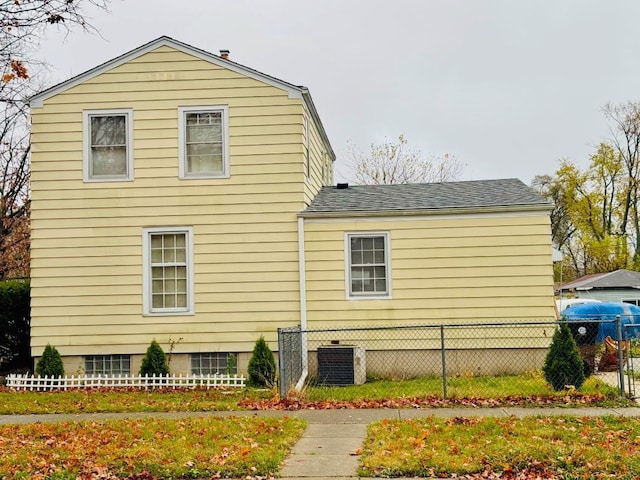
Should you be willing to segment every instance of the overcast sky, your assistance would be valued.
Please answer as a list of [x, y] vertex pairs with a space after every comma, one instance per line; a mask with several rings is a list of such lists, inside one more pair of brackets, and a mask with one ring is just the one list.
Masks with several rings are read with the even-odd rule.
[[349, 169], [345, 167], [348, 139], [362, 150], [404, 134], [410, 145], [428, 155], [454, 154], [466, 165], [463, 180], [517, 177], [529, 184], [534, 175], [555, 172], [560, 158], [568, 158], [585, 167], [596, 145], [611, 135], [601, 109], [606, 102], [640, 101], [640, 2], [633, 0], [518, 1], [514, 0], [323, 0], [319, 1], [289, 0], [112, 0], [110, 14], [88, 9], [91, 21], [102, 36], [75, 32], [66, 37], [50, 30], [38, 54], [51, 65], [50, 83], [62, 81], [163, 35], [217, 54], [220, 49], [231, 49], [231, 59], [286, 81], [309, 88], [337, 157], [336, 180], [349, 180]]

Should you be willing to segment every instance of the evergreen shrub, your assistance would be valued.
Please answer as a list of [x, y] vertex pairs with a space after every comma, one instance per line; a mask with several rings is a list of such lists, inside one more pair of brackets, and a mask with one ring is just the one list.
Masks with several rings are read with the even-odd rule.
[[154, 339], [148, 348], [141, 364], [140, 375], [158, 376], [162, 375], [166, 375], [169, 373], [169, 369], [166, 356], [162, 348], [155, 339]]
[[30, 282], [26, 280], [9, 280], [0, 282], [0, 366], [3, 371], [29, 370], [33, 369], [30, 345]]
[[49, 344], [47, 344], [43, 352], [42, 356], [38, 361], [36, 365], [36, 374], [41, 377], [49, 376], [50, 377], [59, 377], [64, 376], [64, 368], [61, 356], [57, 349]]
[[275, 385], [276, 367], [274, 355], [268, 346], [263, 336], [260, 336], [254, 347], [252, 355], [248, 365], [249, 385], [255, 387], [264, 387], [271, 388]]
[[584, 364], [577, 346], [566, 321], [560, 323], [560, 326], [554, 334], [550, 348], [545, 360], [543, 370], [545, 378], [550, 385], [557, 391], [564, 389], [568, 386], [572, 386], [578, 389], [585, 383]]

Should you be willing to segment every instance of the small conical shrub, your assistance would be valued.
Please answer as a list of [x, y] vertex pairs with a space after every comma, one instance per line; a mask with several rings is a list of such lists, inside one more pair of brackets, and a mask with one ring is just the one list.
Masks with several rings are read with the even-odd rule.
[[166, 375], [169, 373], [169, 369], [166, 356], [163, 350], [156, 340], [153, 340], [147, 350], [141, 364], [140, 375]]
[[42, 377], [46, 376], [53, 377], [57, 377], [64, 376], [64, 368], [61, 356], [57, 349], [49, 344], [47, 344], [43, 352], [42, 356], [38, 361], [36, 365], [36, 374]]
[[276, 367], [274, 355], [265, 341], [262, 335], [256, 342], [253, 353], [248, 365], [249, 385], [256, 387], [266, 387], [270, 388], [275, 385]]
[[543, 371], [547, 382], [557, 391], [561, 390], [570, 385], [578, 389], [582, 386], [585, 380], [584, 369], [584, 365], [577, 346], [569, 328], [566, 322], [562, 322], [554, 334], [550, 348], [545, 360]]

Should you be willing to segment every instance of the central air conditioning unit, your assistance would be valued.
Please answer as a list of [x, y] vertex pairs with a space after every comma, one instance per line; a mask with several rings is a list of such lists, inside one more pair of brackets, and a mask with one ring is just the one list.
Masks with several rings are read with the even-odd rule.
[[331, 345], [327, 346], [320, 346], [317, 351], [318, 361], [318, 383], [321, 385], [327, 385], [340, 386], [364, 384], [366, 380], [366, 372], [365, 351], [362, 347], [346, 345]]

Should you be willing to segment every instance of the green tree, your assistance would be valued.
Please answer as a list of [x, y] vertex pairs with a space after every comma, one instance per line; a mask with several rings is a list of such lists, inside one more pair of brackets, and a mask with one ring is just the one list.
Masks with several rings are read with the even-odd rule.
[[543, 371], [547, 382], [557, 391], [561, 390], [569, 386], [574, 386], [577, 390], [582, 386], [585, 380], [584, 367], [584, 363], [580, 355], [578, 348], [569, 328], [564, 320], [554, 334], [550, 348], [545, 360]]
[[271, 388], [275, 385], [276, 367], [274, 355], [268, 346], [263, 336], [260, 336], [254, 347], [252, 355], [248, 365], [249, 383], [250, 386]]
[[588, 169], [582, 170], [570, 161], [563, 160], [554, 176], [545, 175], [536, 177], [531, 185], [555, 205], [551, 213], [551, 222], [553, 241], [565, 254], [562, 267], [564, 279], [570, 279], [588, 274], [604, 272], [629, 267], [631, 261], [630, 246], [627, 236], [619, 230], [621, 214], [622, 188], [624, 181], [621, 157], [612, 144], [601, 143], [591, 156]]
[[36, 365], [36, 374], [41, 377], [47, 376], [54, 377], [64, 376], [64, 369], [61, 356], [57, 349], [49, 344], [47, 344], [43, 352], [42, 356], [38, 361]]
[[162, 348], [155, 339], [154, 339], [148, 348], [141, 364], [140, 375], [150, 375], [148, 376], [157, 375], [166, 375], [169, 373], [169, 369], [166, 356]]
[[609, 123], [612, 138], [600, 143], [590, 158], [589, 167], [585, 170], [580, 169], [570, 162], [563, 160], [555, 176], [544, 175], [536, 177], [532, 185], [556, 205], [552, 213], [552, 228], [554, 241], [565, 255], [562, 271], [567, 279], [587, 274], [604, 272], [621, 268], [640, 269], [640, 212], [638, 205], [640, 198], [640, 102], [628, 102], [617, 104], [609, 103], [603, 107], [603, 112]]

